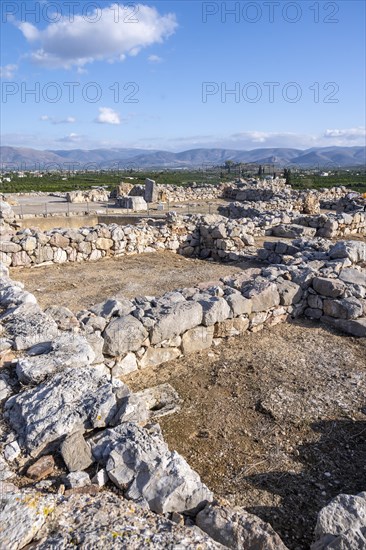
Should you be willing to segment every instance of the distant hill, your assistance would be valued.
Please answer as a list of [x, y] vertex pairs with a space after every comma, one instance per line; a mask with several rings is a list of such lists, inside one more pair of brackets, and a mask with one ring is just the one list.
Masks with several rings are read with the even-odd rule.
[[152, 168], [180, 169], [206, 167], [222, 165], [229, 160], [235, 162], [263, 164], [272, 164], [279, 167], [287, 166], [314, 167], [331, 169], [361, 166], [366, 166], [366, 147], [336, 147], [314, 148], [303, 150], [291, 148], [261, 148], [248, 151], [214, 148], [198, 148], [176, 153], [165, 151], [125, 148], [85, 150], [78, 149], [68, 150], [48, 150], [42, 151], [29, 148], [2, 146], [0, 150], [0, 166], [9, 169], [23, 170], [50, 169], [58, 166], [63, 169], [84, 169], [88, 164], [90, 168], [95, 167], [99, 169]]

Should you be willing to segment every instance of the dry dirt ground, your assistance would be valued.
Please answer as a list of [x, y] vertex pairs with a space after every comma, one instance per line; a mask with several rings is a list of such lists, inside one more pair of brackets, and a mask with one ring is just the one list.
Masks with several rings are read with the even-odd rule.
[[312, 540], [317, 513], [332, 498], [342, 492], [354, 494], [365, 490], [366, 460], [366, 341], [344, 336], [333, 330], [305, 321], [282, 325], [229, 340], [221, 346], [180, 359], [153, 369], [132, 374], [126, 381], [134, 390], [169, 381], [184, 401], [180, 412], [161, 419], [163, 433], [171, 449], [176, 449], [202, 477], [204, 481], [217, 495], [258, 515], [271, 523], [290, 549], [308, 549]]
[[95, 262], [56, 264], [41, 267], [21, 268], [15, 268], [11, 270], [11, 276], [16, 280], [23, 282], [27, 290], [35, 294], [41, 306], [46, 307], [53, 304], [62, 305], [70, 308], [74, 312], [87, 308], [105, 299], [118, 296], [130, 298], [140, 295], [147, 295], [158, 296], [174, 289], [191, 286], [211, 281], [216, 282], [222, 277], [236, 273], [242, 273], [243, 269], [257, 266], [255, 259], [239, 263], [222, 264], [217, 262], [188, 259], [176, 254], [167, 252], [158, 252], [112, 258], [108, 258]]

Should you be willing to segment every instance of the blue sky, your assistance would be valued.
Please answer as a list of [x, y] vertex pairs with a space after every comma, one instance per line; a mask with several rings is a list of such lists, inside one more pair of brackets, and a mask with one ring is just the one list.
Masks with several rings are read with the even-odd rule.
[[198, 147], [225, 147], [235, 149], [251, 149], [259, 147], [307, 147], [365, 144], [365, 2], [356, 0], [336, 1], [276, 1], [210, 2], [188, 1], [125, 3], [108, 1], [2, 1], [1, 60], [2, 112], [2, 144], [45, 149], [132, 147], [178, 151]]

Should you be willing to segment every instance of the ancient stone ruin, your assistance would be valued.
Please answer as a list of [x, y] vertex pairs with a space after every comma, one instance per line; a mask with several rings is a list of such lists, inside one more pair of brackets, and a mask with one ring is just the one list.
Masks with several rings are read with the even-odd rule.
[[[246, 335], [299, 319], [311, 320], [357, 338], [366, 338], [366, 217], [360, 196], [353, 200], [351, 209], [344, 189], [319, 192], [295, 192], [280, 181], [273, 184], [221, 186], [211, 190], [211, 196], [226, 196], [228, 203], [221, 215], [178, 215], [172, 211], [162, 220], [147, 219], [136, 225], [101, 224], [77, 229], [60, 228], [47, 231], [14, 226], [15, 216], [7, 202], [1, 203], [0, 282], [0, 539], [3, 548], [92, 548], [218, 548], [276, 550], [288, 548], [270, 524], [248, 511], [217, 498], [181, 454], [169, 449], [159, 425], [159, 417], [178, 414], [183, 402], [175, 389], [168, 383], [133, 392], [124, 380], [127, 375], [197, 353], [231, 339], [232, 346]], [[118, 299], [113, 296], [76, 313], [57, 304], [42, 310], [35, 296], [14, 279], [14, 268], [101, 260], [167, 250], [204, 261], [240, 262], [243, 258], [254, 258], [259, 267], [250, 272], [223, 277], [219, 282], [180, 288], [160, 295]], [[366, 493], [340, 494], [320, 510], [313, 538], [312, 550], [366, 547]], [[158, 201], [160, 191], [153, 180], [146, 181], [145, 196], [131, 195], [132, 187], [119, 190], [127, 201]], [[269, 399], [259, 405], [275, 417], [274, 406], [285, 407], [281, 400], [271, 403]], [[199, 192], [194, 188], [185, 190], [185, 197]]]

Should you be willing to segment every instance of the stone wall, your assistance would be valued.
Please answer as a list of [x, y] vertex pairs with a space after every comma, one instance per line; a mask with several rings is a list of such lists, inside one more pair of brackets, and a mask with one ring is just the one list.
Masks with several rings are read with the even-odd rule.
[[321, 237], [332, 238], [361, 234], [362, 235], [366, 235], [366, 212], [358, 211], [359, 212], [354, 212], [335, 214], [321, 214], [317, 216], [304, 216], [295, 218], [294, 223], [308, 227], [316, 228], [316, 235]]
[[340, 241], [335, 244], [321, 238], [313, 239], [302, 239], [295, 240], [290, 243], [281, 241], [275, 242], [265, 242], [263, 249], [259, 250], [258, 255], [260, 259], [276, 265], [275, 269], [288, 270], [293, 273], [297, 273], [295, 280], [301, 284], [304, 290], [303, 299], [304, 315], [312, 319], [316, 319], [336, 327], [355, 336], [366, 336], [366, 243], [354, 241]]
[[118, 256], [163, 250], [175, 251], [185, 256], [228, 258], [230, 252], [240, 253], [243, 248], [254, 243], [250, 235], [262, 233], [251, 220], [243, 220], [239, 223], [220, 216], [208, 215], [178, 216], [171, 212], [163, 222], [150, 219], [136, 225], [101, 224], [91, 227], [83, 227], [79, 229], [54, 229], [45, 233], [34, 229], [22, 229], [0, 242], [0, 259], [5, 265], [13, 267], [26, 266], [48, 262], [60, 263], [70, 262], [95, 261], [108, 256]]

